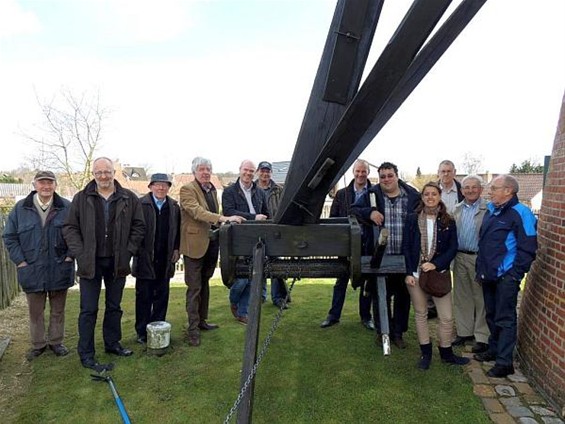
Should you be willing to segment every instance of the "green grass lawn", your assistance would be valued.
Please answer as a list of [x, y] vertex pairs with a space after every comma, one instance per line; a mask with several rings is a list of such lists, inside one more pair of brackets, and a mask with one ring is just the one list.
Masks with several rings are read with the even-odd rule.
[[[402, 351], [393, 348], [392, 356], [384, 357], [374, 341], [374, 335], [361, 325], [357, 312], [357, 292], [349, 289], [340, 325], [325, 329], [319, 327], [330, 306], [333, 280], [306, 280], [297, 282], [293, 292], [291, 307], [286, 311], [258, 372], [255, 387], [253, 422], [261, 423], [490, 423], [479, 399], [474, 396], [470, 379], [461, 368], [441, 364], [435, 349], [431, 370], [420, 372], [416, 367], [419, 351], [412, 320], [406, 340], [409, 348]], [[133, 423], [222, 423], [238, 394], [245, 328], [234, 320], [228, 307], [228, 290], [215, 279], [211, 292], [210, 322], [220, 324], [220, 330], [203, 332], [201, 347], [189, 347], [185, 340], [186, 314], [184, 309], [185, 287], [173, 284], [167, 320], [172, 324], [170, 352], [161, 357], [147, 355], [141, 346], [135, 343], [134, 318], [134, 289], [125, 289], [122, 345], [135, 349], [135, 355], [126, 359], [104, 354], [101, 334], [103, 305], [100, 310], [96, 336], [97, 356], [100, 362], [114, 361], [116, 366], [111, 374]], [[19, 402], [16, 423], [119, 423], [120, 417], [107, 384], [90, 380], [91, 371], [81, 367], [76, 351], [79, 293], [74, 290], [69, 293], [67, 308], [67, 345], [72, 351], [67, 357], [58, 358], [49, 352], [32, 362], [32, 379], [29, 391]], [[270, 302], [264, 304], [261, 321], [261, 335], [267, 333], [277, 310]]]

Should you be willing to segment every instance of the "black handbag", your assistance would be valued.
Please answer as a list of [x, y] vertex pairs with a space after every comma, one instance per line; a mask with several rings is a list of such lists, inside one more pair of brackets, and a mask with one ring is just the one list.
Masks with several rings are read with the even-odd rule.
[[419, 277], [418, 283], [423, 291], [435, 297], [442, 297], [446, 295], [450, 292], [452, 287], [451, 280], [451, 272], [448, 270], [441, 272], [436, 271], [438, 270], [432, 270], [427, 272], [421, 271]]

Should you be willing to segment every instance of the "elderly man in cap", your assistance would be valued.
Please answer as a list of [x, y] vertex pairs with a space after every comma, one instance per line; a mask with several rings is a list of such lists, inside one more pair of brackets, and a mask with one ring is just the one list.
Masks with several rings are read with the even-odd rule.
[[150, 192], [140, 199], [146, 226], [145, 237], [133, 261], [132, 274], [136, 279], [136, 317], [135, 326], [138, 343], [145, 343], [147, 339], [147, 324], [156, 321], [165, 321], [169, 298], [169, 282], [175, 271], [175, 264], [179, 258], [180, 232], [180, 208], [177, 201], [167, 195], [172, 185], [170, 177], [164, 173], [154, 173], [151, 178], [149, 186]]
[[[65, 356], [70, 352], [63, 344], [64, 334], [65, 306], [68, 288], [74, 284], [74, 261], [69, 255], [61, 230], [69, 210], [70, 202], [60, 196], [55, 192], [57, 184], [55, 175], [50, 171], [40, 171], [35, 176], [33, 183], [34, 190], [24, 199], [20, 200], [10, 212], [3, 236], [10, 258], [17, 266], [18, 281], [26, 295], [29, 312], [31, 342], [32, 346], [26, 357], [30, 361], [44, 353], [47, 347], [57, 356]], [[50, 313], [47, 337], [45, 333], [44, 312], [47, 298], [49, 298]]]
[[[274, 182], [272, 178], [272, 163], [265, 161], [261, 161], [258, 166], [256, 173], [257, 174], [256, 185], [266, 193], [267, 199], [267, 204], [269, 212], [269, 215], [272, 219], [276, 214], [282, 193], [282, 187]], [[288, 292], [285, 280], [281, 278], [271, 278], [271, 299], [274, 306], [286, 308], [288, 307], [284, 302], [287, 298], [287, 292]], [[264, 298], [266, 298], [266, 286], [265, 288]], [[290, 298], [288, 298], [287, 302], [290, 302]]]

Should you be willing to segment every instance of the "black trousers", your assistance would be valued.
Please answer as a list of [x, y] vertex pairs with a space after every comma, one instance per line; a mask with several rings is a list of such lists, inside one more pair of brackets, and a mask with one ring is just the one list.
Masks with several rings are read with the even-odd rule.
[[122, 336], [121, 327], [121, 319], [123, 312], [120, 307], [126, 278], [122, 277], [116, 278], [114, 274], [114, 257], [109, 258], [97, 258], [95, 266], [95, 277], [92, 279], [80, 278], [79, 284], [80, 288], [80, 310], [78, 322], [79, 332], [78, 353], [81, 360], [94, 357], [95, 351], [95, 339], [94, 335], [97, 318], [99, 300], [102, 282], [104, 279], [105, 291], [105, 307], [103, 323], [103, 338], [105, 349], [111, 349], [119, 345]]
[[146, 338], [147, 334], [147, 324], [157, 321], [165, 321], [166, 317], [169, 299], [169, 278], [162, 277], [155, 279], [136, 279], [136, 316], [135, 327], [138, 337]]

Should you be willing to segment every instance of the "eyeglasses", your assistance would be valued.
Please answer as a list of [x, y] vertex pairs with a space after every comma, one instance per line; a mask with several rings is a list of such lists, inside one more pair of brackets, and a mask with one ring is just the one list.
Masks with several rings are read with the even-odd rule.
[[490, 186], [490, 188], [488, 188], [492, 191], [496, 191], [497, 190], [507, 188], [504, 186]]
[[93, 173], [95, 177], [97, 177], [98, 178], [103, 176], [108, 177], [113, 175], [114, 171], [98, 171]]

